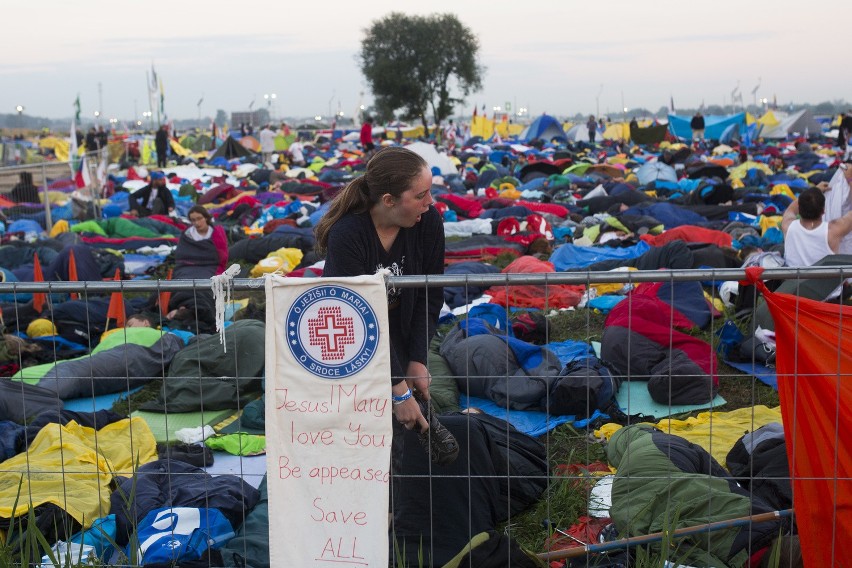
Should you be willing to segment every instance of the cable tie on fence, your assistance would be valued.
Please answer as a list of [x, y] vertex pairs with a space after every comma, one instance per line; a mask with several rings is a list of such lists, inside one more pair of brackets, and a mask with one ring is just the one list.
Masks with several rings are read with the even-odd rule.
[[235, 263], [226, 269], [222, 274], [213, 276], [210, 279], [215, 302], [215, 315], [216, 329], [220, 336], [220, 343], [224, 348], [224, 352], [227, 352], [227, 347], [225, 339], [225, 316], [226, 306], [230, 304], [233, 285], [233, 278], [239, 274], [241, 269], [239, 265]]

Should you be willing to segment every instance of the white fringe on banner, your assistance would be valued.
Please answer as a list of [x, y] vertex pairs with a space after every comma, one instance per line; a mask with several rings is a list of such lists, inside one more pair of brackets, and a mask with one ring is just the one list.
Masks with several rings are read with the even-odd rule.
[[241, 269], [238, 264], [233, 264], [221, 274], [210, 277], [211, 286], [215, 301], [215, 315], [216, 329], [220, 336], [220, 343], [224, 348], [224, 352], [227, 352], [227, 347], [225, 339], [225, 316], [226, 306], [231, 303], [232, 282], [233, 278], [239, 274]]

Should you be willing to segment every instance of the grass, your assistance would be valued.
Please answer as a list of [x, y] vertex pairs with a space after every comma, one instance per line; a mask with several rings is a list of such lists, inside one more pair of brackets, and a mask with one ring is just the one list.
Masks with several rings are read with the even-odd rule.
[[[540, 439], [547, 449], [550, 469], [550, 481], [548, 489], [536, 505], [523, 513], [514, 517], [500, 529], [507, 531], [526, 550], [543, 551], [555, 528], [565, 529], [578, 522], [581, 516], [588, 514], [588, 493], [594, 475], [575, 474], [569, 477], [560, 476], [556, 468], [560, 465], [606, 463], [605, 447], [591, 435], [591, 429], [577, 429], [569, 424], [562, 424]], [[722, 410], [731, 410], [760, 404], [772, 407], [780, 405], [777, 392], [771, 387], [729, 366], [719, 359], [719, 391], [728, 402]], [[606, 315], [593, 310], [582, 309], [557, 312], [548, 317], [548, 341], [578, 340], [588, 342], [601, 340]], [[646, 550], [637, 553], [636, 566], [662, 566], [666, 560]], [[689, 333], [715, 346], [719, 342], [713, 331], [693, 329]], [[681, 420], [699, 413], [698, 412], [674, 416]]]

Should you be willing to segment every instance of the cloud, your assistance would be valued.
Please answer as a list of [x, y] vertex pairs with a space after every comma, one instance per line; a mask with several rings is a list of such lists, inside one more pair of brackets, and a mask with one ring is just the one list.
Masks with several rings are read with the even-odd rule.
[[554, 55], [567, 52], [582, 53], [609, 51], [618, 51], [624, 56], [623, 48], [628, 47], [646, 46], [651, 47], [658, 46], [668, 48], [673, 45], [696, 44], [709, 44], [728, 47], [734, 43], [749, 43], [777, 39], [783, 36], [780, 32], [767, 30], [760, 32], [754, 32], [686, 35], [659, 37], [609, 38], [582, 40], [525, 41], [517, 44], [506, 51], [507, 55], [517, 54], [526, 56], [531, 53], [548, 54]]

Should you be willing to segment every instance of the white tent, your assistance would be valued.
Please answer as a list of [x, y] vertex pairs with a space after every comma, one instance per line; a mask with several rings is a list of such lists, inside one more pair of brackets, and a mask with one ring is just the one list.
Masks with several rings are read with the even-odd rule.
[[[350, 132], [342, 137], [342, 141], [352, 141], [356, 142], [360, 141], [360, 130], [357, 130]], [[380, 135], [385, 132], [385, 127], [375, 126], [372, 129], [372, 133], [374, 137]]]
[[780, 119], [779, 123], [773, 127], [764, 130], [760, 132], [759, 136], [767, 139], [786, 139], [791, 136], [803, 136], [812, 137], [820, 134], [822, 129], [820, 124], [816, 121], [810, 111], [805, 109]]
[[404, 147], [418, 154], [425, 159], [430, 168], [434, 167], [438, 167], [442, 175], [457, 173], [456, 167], [445, 153], [439, 153], [433, 144], [422, 142], [415, 142]]
[[585, 123], [580, 124], [576, 124], [569, 129], [566, 133], [566, 137], [568, 141], [583, 142], [589, 142], [589, 136], [588, 129]]

